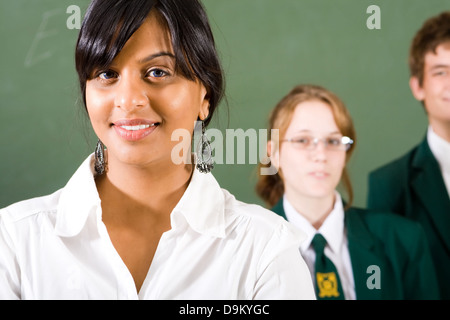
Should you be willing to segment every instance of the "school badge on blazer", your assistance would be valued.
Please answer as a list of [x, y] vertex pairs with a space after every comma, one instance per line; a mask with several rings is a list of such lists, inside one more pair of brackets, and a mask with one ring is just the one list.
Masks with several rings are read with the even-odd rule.
[[337, 277], [335, 272], [331, 272], [325, 273], [317, 272], [316, 275], [317, 287], [319, 292], [318, 293], [319, 298], [338, 298], [339, 296], [338, 285]]

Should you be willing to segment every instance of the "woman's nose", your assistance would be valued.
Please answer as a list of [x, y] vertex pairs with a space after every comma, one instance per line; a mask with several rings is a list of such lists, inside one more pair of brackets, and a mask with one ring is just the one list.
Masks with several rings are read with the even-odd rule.
[[321, 162], [326, 161], [327, 157], [327, 152], [325, 143], [321, 140], [317, 141], [316, 141], [314, 146], [312, 150], [310, 150], [310, 152], [311, 156], [314, 161], [319, 161]]
[[127, 111], [130, 111], [136, 108], [147, 106], [149, 102], [144, 85], [145, 85], [141, 79], [132, 79], [129, 77], [123, 77], [119, 80], [119, 84], [116, 88], [117, 92], [115, 98], [115, 106], [123, 109]]

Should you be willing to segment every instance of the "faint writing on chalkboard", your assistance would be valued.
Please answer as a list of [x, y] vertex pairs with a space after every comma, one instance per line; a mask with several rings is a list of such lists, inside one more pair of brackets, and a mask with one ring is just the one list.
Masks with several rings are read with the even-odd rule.
[[[55, 29], [47, 29], [49, 21], [52, 17], [56, 16], [62, 13], [62, 9], [55, 9], [46, 12], [43, 14], [41, 23], [33, 40], [26, 56], [24, 64], [27, 68], [37, 64], [44, 60], [48, 59], [53, 55], [52, 51], [47, 48], [43, 49], [39, 45], [43, 39], [56, 36], [59, 30]], [[38, 51], [39, 48], [42, 51]]]
[[[33, 39], [30, 47], [25, 58], [24, 65], [27, 68], [33, 67], [43, 61], [49, 59], [53, 56], [54, 52], [51, 48], [43, 44], [44, 40], [57, 36], [60, 31], [66, 29], [72, 30], [81, 28], [81, 11], [79, 7], [75, 5], [70, 5], [64, 13], [63, 9], [59, 8], [47, 11], [42, 14], [41, 22]], [[68, 15], [65, 26], [63, 27], [59, 25], [51, 27], [50, 21], [60, 15], [65, 13], [69, 14]]]

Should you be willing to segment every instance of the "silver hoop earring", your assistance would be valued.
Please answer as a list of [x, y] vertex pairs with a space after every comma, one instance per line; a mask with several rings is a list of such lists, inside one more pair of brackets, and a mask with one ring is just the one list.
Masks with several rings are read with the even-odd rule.
[[96, 146], [94, 154], [94, 160], [95, 158], [94, 167], [97, 174], [97, 175], [101, 175], [105, 173], [106, 172], [107, 162], [106, 164], [105, 149], [104, 145], [99, 139]]
[[206, 135], [205, 130], [204, 122], [202, 120], [202, 132], [201, 137], [197, 145], [196, 152], [196, 156], [197, 160], [196, 167], [199, 172], [204, 173], [209, 173], [214, 167], [212, 153], [212, 149], [209, 141]]

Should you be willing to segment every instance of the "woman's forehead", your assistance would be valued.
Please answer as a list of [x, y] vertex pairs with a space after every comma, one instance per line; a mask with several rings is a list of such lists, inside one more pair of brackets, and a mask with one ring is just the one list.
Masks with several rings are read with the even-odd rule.
[[293, 113], [291, 121], [287, 130], [287, 133], [311, 133], [330, 134], [339, 133], [339, 130], [337, 126], [330, 106], [323, 102], [316, 100], [302, 102], [298, 105]]
[[161, 53], [165, 53], [166, 55], [174, 57], [174, 52], [169, 31], [166, 25], [159, 20], [152, 12], [144, 21], [140, 27], [136, 31], [128, 40], [116, 58], [115, 62], [119, 61], [125, 57], [129, 57], [133, 56], [137, 61], [144, 62], [155, 56], [161, 55]]

